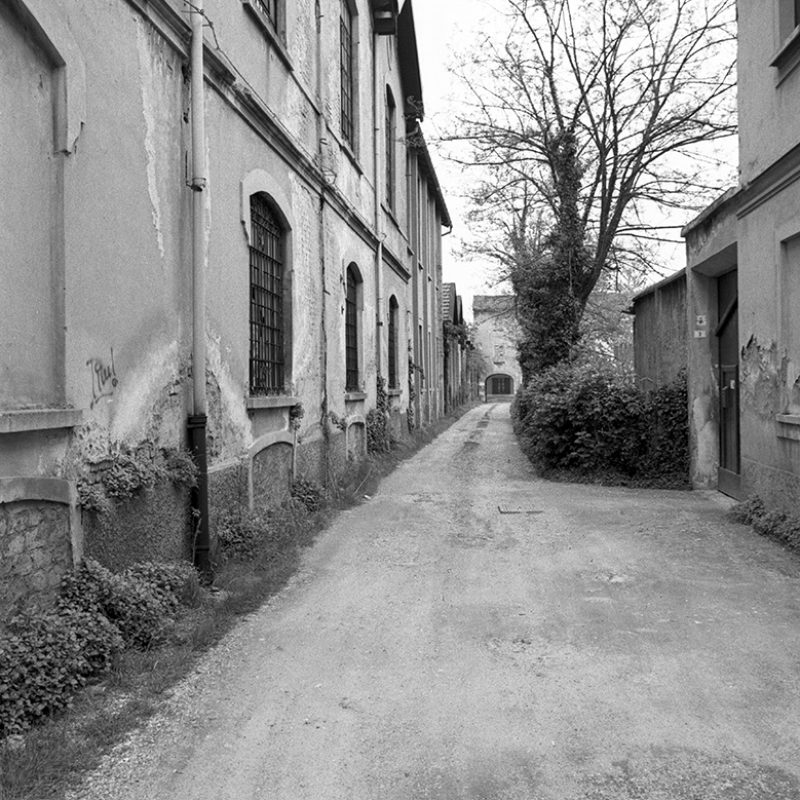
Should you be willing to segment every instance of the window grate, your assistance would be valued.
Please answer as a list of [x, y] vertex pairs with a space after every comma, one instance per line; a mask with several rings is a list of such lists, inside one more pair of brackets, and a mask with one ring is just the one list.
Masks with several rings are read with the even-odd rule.
[[390, 389], [396, 389], [399, 385], [397, 363], [397, 327], [398, 305], [395, 299], [391, 298], [390, 303], [390, 307], [388, 331], [388, 377]]
[[348, 267], [347, 274], [345, 329], [346, 381], [346, 391], [356, 391], [360, 388], [359, 383], [358, 353], [357, 316], [357, 283], [352, 270]]
[[265, 15], [275, 28], [278, 22], [278, 0], [252, 0], [255, 7]]
[[386, 199], [387, 205], [390, 209], [394, 209], [394, 204], [395, 188], [394, 184], [395, 166], [395, 148], [394, 144], [395, 130], [395, 106], [393, 98], [387, 86], [387, 91], [385, 115], [385, 151], [386, 173], [385, 177], [386, 189]]
[[266, 199], [259, 195], [252, 195], [251, 201], [250, 292], [250, 391], [252, 395], [277, 394], [284, 392], [283, 295], [282, 277], [283, 267], [283, 229], [270, 209]]
[[353, 65], [352, 36], [352, 15], [347, 0], [341, 0], [340, 21], [340, 72], [341, 78], [341, 129], [342, 135], [348, 144], [352, 146], [353, 142]]

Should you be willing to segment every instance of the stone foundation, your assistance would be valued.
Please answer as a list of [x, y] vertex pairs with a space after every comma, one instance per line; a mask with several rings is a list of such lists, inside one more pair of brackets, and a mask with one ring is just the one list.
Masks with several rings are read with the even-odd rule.
[[70, 536], [70, 508], [62, 504], [40, 501], [21, 501], [0, 505], [0, 610], [5, 614], [15, 605], [34, 601], [38, 604], [48, 605], [55, 597], [61, 576], [72, 567], [72, 550]]
[[175, 487], [170, 484], [160, 486], [149, 492], [145, 492], [118, 506], [114, 506], [109, 513], [83, 512], [84, 546], [85, 555], [98, 561], [112, 570], [121, 570], [137, 562], [146, 560], [161, 561], [188, 560], [192, 555], [190, 528], [190, 502], [188, 489]]

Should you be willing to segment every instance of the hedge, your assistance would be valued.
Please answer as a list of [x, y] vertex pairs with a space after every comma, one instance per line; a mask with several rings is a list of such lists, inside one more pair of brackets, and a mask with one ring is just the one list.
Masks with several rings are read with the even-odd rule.
[[114, 574], [94, 561], [87, 560], [62, 578], [59, 599], [55, 609], [19, 615], [10, 620], [0, 634], [0, 739], [22, 732], [40, 720], [69, 705], [74, 694], [91, 678], [109, 671], [125, 647], [148, 648], [164, 634], [167, 624], [182, 602], [188, 603], [195, 595], [198, 583], [196, 574], [189, 564], [139, 564], [120, 574]]
[[641, 390], [632, 378], [607, 369], [563, 363], [543, 371], [519, 391], [511, 409], [514, 428], [522, 447], [536, 468], [545, 474], [563, 470], [582, 477], [620, 476], [640, 480], [662, 479], [667, 476], [680, 483], [688, 481], [688, 407], [685, 375], [681, 375], [672, 383], [648, 393]]

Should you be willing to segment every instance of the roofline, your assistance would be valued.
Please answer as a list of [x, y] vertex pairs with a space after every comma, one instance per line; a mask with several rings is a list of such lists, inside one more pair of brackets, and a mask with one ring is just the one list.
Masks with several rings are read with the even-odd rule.
[[[414, 144], [412, 146], [420, 155], [419, 159], [429, 180], [433, 188], [436, 199], [442, 218], [442, 224], [452, 229], [452, 222], [449, 214], [441, 187], [432, 162], [426, 141], [419, 124], [416, 124], [415, 128], [409, 132], [413, 137]], [[411, 0], [406, 0], [407, 3]]]
[[397, 34], [401, 81], [403, 88], [403, 106], [404, 114], [407, 120], [422, 120], [424, 116], [424, 104], [413, 9], [411, 0], [406, 0], [398, 16], [398, 30]]
[[624, 313], [632, 313], [633, 304], [639, 300], [685, 277], [686, 273], [686, 267], [685, 267], [676, 272], [647, 287], [633, 296], [631, 299], [631, 307]]
[[707, 206], [681, 229], [680, 233], [681, 237], [685, 238], [710, 217], [719, 212], [725, 206], [729, 204], [740, 191], [740, 187], [731, 187]]

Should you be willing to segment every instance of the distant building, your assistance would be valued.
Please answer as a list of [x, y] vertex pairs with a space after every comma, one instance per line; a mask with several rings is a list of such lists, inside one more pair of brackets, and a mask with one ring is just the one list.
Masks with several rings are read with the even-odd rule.
[[658, 388], [673, 381], [687, 368], [688, 332], [686, 305], [686, 274], [684, 269], [637, 293], [633, 298], [630, 311], [633, 315], [634, 372], [643, 389]]
[[479, 377], [482, 390], [486, 401], [511, 400], [523, 379], [517, 357], [517, 345], [519, 330], [515, 312], [515, 295], [497, 295], [493, 296], [479, 295], [473, 298], [473, 320], [475, 328], [475, 346], [483, 355], [483, 364]]

